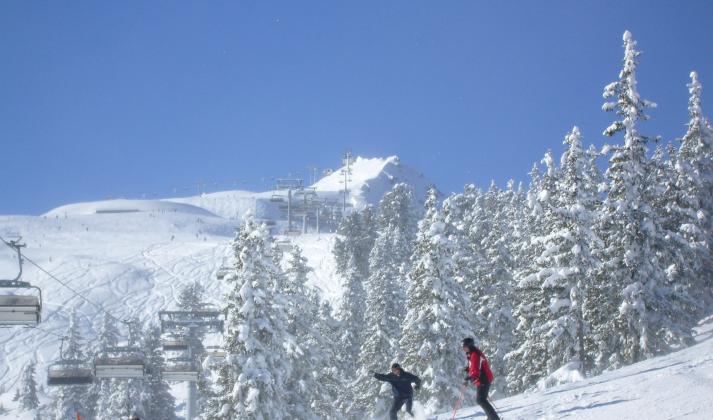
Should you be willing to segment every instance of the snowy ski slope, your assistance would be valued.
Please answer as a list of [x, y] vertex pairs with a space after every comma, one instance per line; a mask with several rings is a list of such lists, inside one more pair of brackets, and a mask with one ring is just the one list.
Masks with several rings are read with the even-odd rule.
[[[165, 212], [160, 204], [154, 209], [146, 208], [142, 212], [93, 214], [74, 213], [68, 209], [67, 216], [44, 217], [8, 216], [0, 217], [0, 235], [4, 237], [22, 237], [27, 246], [23, 254], [120, 319], [135, 317], [144, 322], [156, 322], [158, 311], [172, 308], [182, 285], [199, 279], [205, 286], [213, 303], [218, 303], [224, 293], [223, 284], [215, 278], [220, 265], [230, 264], [230, 243], [237, 223], [205, 213], [185, 212]], [[66, 330], [69, 309], [75, 306], [88, 350], [100, 325], [102, 314], [100, 309], [76, 296], [70, 291], [31, 265], [25, 263], [23, 279], [42, 288], [44, 303], [42, 323], [36, 328], [14, 328], [0, 329], [0, 392], [0, 402], [7, 408], [15, 405], [10, 400], [18, 384], [21, 368], [34, 358], [38, 362], [37, 381], [45, 384], [47, 365], [58, 357], [59, 337]], [[303, 247], [315, 270], [310, 280], [333, 302], [342, 294], [333, 272], [330, 249], [334, 235], [306, 235], [296, 240]], [[13, 276], [17, 269], [13, 253], [7, 248], [0, 250], [0, 269], [4, 277]]]
[[[713, 316], [701, 321], [697, 331], [697, 344], [677, 352], [645, 361], [595, 377], [535, 392], [494, 401], [499, 413], [505, 419], [618, 419], [654, 420], [673, 419], [713, 419]], [[480, 408], [467, 408], [457, 412], [456, 419], [486, 419]], [[452, 411], [436, 416], [433, 420], [452, 419]]]
[[[24, 365], [31, 360], [37, 360], [37, 381], [45, 388], [47, 366], [59, 356], [59, 338], [66, 330], [69, 310], [75, 306], [88, 351], [102, 319], [102, 313], [95, 303], [121, 320], [135, 317], [144, 322], [156, 322], [158, 311], [172, 308], [182, 285], [199, 279], [205, 286], [213, 303], [219, 303], [224, 293], [224, 284], [215, 278], [220, 266], [231, 263], [229, 244], [242, 217], [251, 210], [260, 218], [269, 219], [279, 216], [270, 201], [271, 192], [227, 191], [193, 197], [165, 200], [114, 200], [69, 204], [49, 211], [41, 216], [0, 216], [0, 236], [9, 239], [21, 237], [27, 246], [24, 250], [25, 255], [87, 297], [92, 303], [86, 302], [30, 264], [25, 264], [23, 279], [42, 288], [44, 301], [43, 320], [37, 328], [0, 328], [0, 404], [11, 409], [16, 405], [11, 400]], [[410, 182], [419, 192], [425, 192], [428, 181], [416, 171], [400, 163], [396, 157], [367, 159], [357, 158], [352, 171], [349, 200], [359, 206], [378, 203], [378, 199], [397, 182]], [[342, 294], [331, 253], [334, 234], [308, 234], [292, 240], [302, 248], [313, 271], [310, 275], [310, 283], [321, 291], [324, 297], [336, 305]], [[13, 278], [18, 268], [12, 250], [3, 246], [0, 250], [0, 278]], [[328, 177], [316, 188], [322, 195], [338, 197], [337, 183]], [[180, 387], [176, 388], [179, 405], [183, 396]], [[6, 418], [17, 418], [12, 410]], [[39, 393], [46, 400], [45, 389]]]

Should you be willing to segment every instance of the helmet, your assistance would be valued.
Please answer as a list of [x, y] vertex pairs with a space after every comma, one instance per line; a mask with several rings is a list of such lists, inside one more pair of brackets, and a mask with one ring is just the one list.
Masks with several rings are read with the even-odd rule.
[[464, 339], [463, 338], [462, 345], [464, 347], [475, 347], [475, 343], [473, 338], [472, 337], [468, 337]]
[[402, 368], [399, 363], [394, 363], [391, 365], [391, 369], [398, 369], [402, 370]]

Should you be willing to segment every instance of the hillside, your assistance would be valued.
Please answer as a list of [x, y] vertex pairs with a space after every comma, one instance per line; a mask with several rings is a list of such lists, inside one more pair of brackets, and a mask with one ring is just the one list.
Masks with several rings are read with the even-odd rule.
[[[241, 219], [248, 210], [267, 220], [279, 219], [280, 213], [269, 199], [273, 192], [227, 191], [199, 196], [161, 200], [110, 200], [63, 205], [40, 216], [0, 216], [0, 236], [7, 238], [21, 237], [26, 245], [25, 255], [118, 318], [136, 317], [144, 323], [156, 322], [158, 311], [172, 308], [181, 286], [198, 279], [206, 286], [211, 302], [219, 303], [223, 295], [223, 283], [216, 279], [218, 268], [230, 262], [230, 242]], [[23, 278], [42, 289], [44, 302], [42, 323], [36, 328], [0, 329], [0, 404], [9, 407], [23, 367], [29, 360], [37, 360], [37, 381], [44, 385], [48, 365], [59, 357], [59, 337], [66, 329], [69, 310], [76, 307], [86, 347], [91, 349], [102, 317], [98, 308], [84, 301], [30, 264], [25, 264]], [[352, 171], [353, 182], [352, 201], [360, 205], [373, 204], [397, 181], [423, 181], [415, 185], [418, 191], [425, 192], [426, 181], [394, 158], [357, 159]], [[337, 305], [342, 294], [331, 252], [334, 234], [308, 234], [291, 239], [302, 248], [311, 268], [310, 284], [319, 290], [324, 298]], [[0, 272], [3, 278], [13, 276], [17, 269], [15, 257], [11, 250], [3, 246], [0, 250]], [[314, 187], [328, 197], [339, 193], [331, 190], [330, 177]], [[175, 391], [180, 403], [184, 392], [179, 386]], [[7, 418], [16, 418], [12, 412]]]

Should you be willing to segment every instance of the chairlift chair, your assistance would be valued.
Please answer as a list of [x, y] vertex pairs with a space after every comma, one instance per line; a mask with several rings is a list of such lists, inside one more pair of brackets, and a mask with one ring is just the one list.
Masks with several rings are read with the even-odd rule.
[[293, 247], [293, 245], [289, 239], [277, 239], [275, 242], [276, 245], [281, 251], [286, 252], [292, 251]]
[[215, 364], [219, 364], [224, 362], [227, 358], [227, 352], [219, 346], [210, 346], [206, 348], [204, 359], [204, 363]]
[[94, 361], [94, 367], [95, 377], [103, 379], [108, 378], [120, 379], [143, 378], [145, 374], [145, 359], [143, 353], [139, 350], [135, 348], [125, 347], [108, 348], [103, 355], [97, 356]]
[[16, 251], [18, 260], [19, 270], [17, 276], [13, 279], [0, 279], [0, 289], [37, 289], [37, 295], [27, 294], [0, 294], [0, 326], [33, 326], [39, 324], [41, 320], [42, 298], [41, 289], [24, 281], [20, 281], [22, 274], [22, 261], [21, 248], [25, 246], [18, 241], [14, 241], [4, 242], [10, 247]]
[[276, 194], [273, 194], [270, 198], [270, 200], [271, 202], [282, 203], [286, 201], [284, 196]]
[[199, 328], [207, 331], [216, 332], [222, 332], [224, 323], [221, 312], [217, 308], [207, 305], [200, 309], [192, 311], [160, 311], [159, 316], [162, 332], [175, 331], [181, 328]]
[[199, 374], [198, 370], [191, 362], [183, 362], [181, 363], [172, 364], [165, 366], [162, 370], [162, 376], [164, 380], [171, 382], [197, 382]]
[[163, 351], [181, 351], [188, 350], [189, 344], [184, 335], [178, 334], [169, 334], [161, 338], [162, 345]]
[[222, 266], [217, 270], [216, 277], [216, 278], [220, 280], [224, 279], [227, 274], [231, 271], [231, 268], [226, 266]]
[[94, 379], [92, 368], [84, 362], [76, 360], [62, 360], [52, 364], [48, 367], [47, 380], [47, 386], [53, 386], [89, 385], [93, 383]]
[[60, 344], [60, 360], [51, 364], [48, 368], [47, 373], [47, 386], [62, 386], [85, 385], [92, 384], [94, 380], [93, 372], [90, 364], [84, 361], [65, 357], [63, 350], [65, 338], [62, 338]]

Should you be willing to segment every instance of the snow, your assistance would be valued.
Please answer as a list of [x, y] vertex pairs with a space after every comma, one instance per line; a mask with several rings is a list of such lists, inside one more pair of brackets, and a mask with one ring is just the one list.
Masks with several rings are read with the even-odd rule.
[[[425, 178], [423, 174], [400, 162], [398, 156], [393, 156], [386, 158], [372, 158], [356, 157], [350, 166], [351, 175], [349, 177], [348, 188], [350, 192], [349, 202], [356, 208], [362, 208], [366, 205], [378, 203], [383, 194], [391, 189], [396, 183], [406, 183], [412, 186], [414, 190], [414, 196], [418, 203], [423, 203], [426, 193], [431, 183]], [[341, 192], [344, 188], [344, 174], [341, 172], [347, 168], [341, 167], [318, 181], [313, 186], [318, 194], [330, 196], [341, 200]]]
[[[0, 216], [0, 236], [7, 238], [21, 236], [27, 247], [22, 251], [25, 255], [119, 318], [137, 317], [144, 322], [157, 322], [158, 311], [174, 308], [181, 287], [197, 279], [205, 285], [212, 303], [218, 303], [223, 296], [225, 283], [216, 279], [217, 271], [232, 260], [229, 246], [239, 222], [223, 218], [191, 205], [159, 201], [113, 200], [107, 202], [85, 203], [60, 207], [42, 216]], [[30, 417], [15, 417], [15, 403], [11, 401], [23, 367], [31, 359], [37, 359], [37, 380], [41, 388], [40, 399], [47, 402], [46, 371], [49, 364], [58, 358], [59, 337], [48, 332], [62, 333], [66, 328], [70, 309], [76, 306], [82, 336], [88, 337], [87, 347], [91, 346], [100, 326], [101, 314], [98, 308], [82, 300], [27, 262], [23, 268], [23, 279], [42, 288], [44, 302], [43, 319], [38, 328], [20, 328], [0, 329], [0, 391], [0, 404], [11, 411], [1, 419]], [[335, 234], [312, 234], [291, 239], [304, 249], [308, 264], [314, 270], [309, 276], [309, 283], [321, 290], [326, 298], [335, 305], [341, 295], [331, 251]], [[0, 250], [0, 277], [11, 277], [17, 272], [17, 262], [11, 250], [3, 246]], [[179, 413], [185, 400], [185, 392], [179, 387], [173, 387]], [[135, 210], [131, 212], [96, 213], [96, 209]], [[208, 337], [212, 341], [220, 341], [214, 337]]]
[[[39, 216], [0, 216], [0, 236], [9, 239], [20, 236], [27, 246], [22, 253], [118, 318], [138, 317], [143, 323], [156, 322], [158, 310], [174, 309], [181, 286], [200, 280], [208, 291], [209, 303], [219, 303], [225, 291], [225, 283], [216, 278], [217, 271], [233, 261], [229, 245], [242, 218], [250, 211], [263, 220], [278, 220], [281, 216], [277, 203], [269, 202], [273, 192], [226, 191], [190, 197], [149, 200], [117, 199], [64, 205]], [[79, 325], [88, 349], [92, 346], [102, 317], [98, 307], [84, 301], [30, 264], [25, 264], [23, 278], [42, 289], [44, 302], [42, 323], [35, 329], [23, 328], [0, 329], [0, 403], [11, 412], [1, 418], [28, 418], [29, 412], [16, 417], [16, 405], [11, 399], [19, 380], [21, 370], [28, 361], [36, 358], [40, 400], [47, 403], [46, 371], [49, 364], [58, 358], [59, 337], [50, 333], [66, 330], [70, 308], [76, 307]], [[397, 157], [367, 159], [358, 157], [352, 166], [349, 200], [357, 206], [376, 205], [383, 194], [398, 182], [412, 183], [418, 197], [423, 197], [429, 182], [420, 173], [400, 163]], [[322, 233], [290, 237], [289, 241], [301, 247], [310, 269], [308, 284], [318, 290], [337, 309], [342, 293], [332, 250], [336, 235]], [[341, 199], [341, 187], [335, 173], [318, 181], [315, 187], [322, 198]], [[14, 276], [18, 267], [14, 255], [7, 247], [0, 248], [0, 277]], [[181, 412], [186, 397], [184, 387], [171, 387], [177, 399], [177, 411]], [[219, 342], [219, 337], [208, 337], [209, 342]]]
[[573, 361], [559, 368], [545, 378], [539, 381], [537, 385], [540, 390], [544, 390], [559, 385], [581, 381], [585, 379], [581, 372], [581, 362], [577, 361]]
[[165, 213], [169, 212], [190, 214], [213, 217], [216, 216], [205, 209], [191, 205], [167, 201], [114, 199], [116, 200], [110, 200], [72, 204], [59, 207], [49, 211], [44, 215], [47, 217], [58, 217], [88, 215], [100, 214], [135, 213]]
[[[713, 419], [713, 316], [702, 320], [697, 329], [697, 344], [674, 353], [654, 358], [591, 378], [579, 380], [572, 366], [567, 366], [549, 376], [550, 384], [557, 382], [570, 382], [549, 388], [502, 399], [495, 399], [494, 403], [500, 415], [507, 419], [552, 419], [575, 418], [579, 420], [598, 419]], [[485, 417], [481, 409], [477, 407], [470, 407], [458, 411], [456, 419], [480, 419]], [[431, 420], [451, 419], [452, 411], [445, 411]]]

